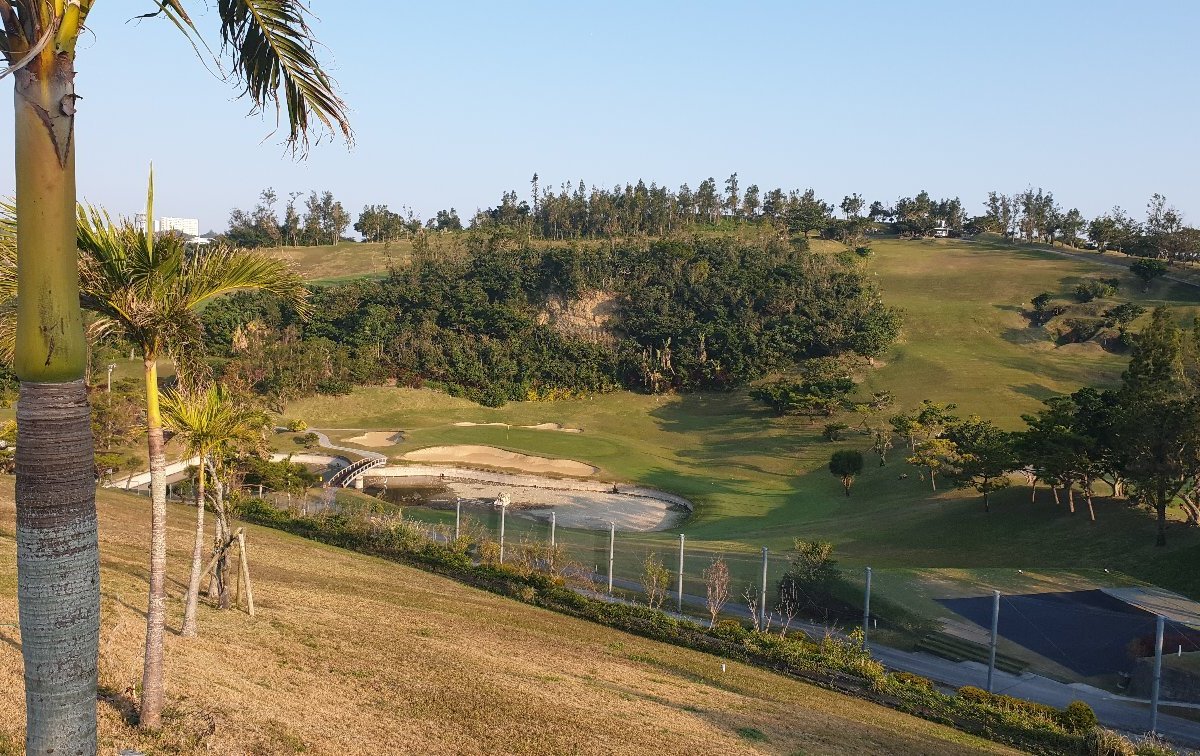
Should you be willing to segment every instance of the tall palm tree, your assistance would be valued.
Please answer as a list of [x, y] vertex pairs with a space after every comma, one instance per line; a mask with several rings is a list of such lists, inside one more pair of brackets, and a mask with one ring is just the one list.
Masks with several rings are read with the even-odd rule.
[[90, 329], [95, 338], [118, 333], [139, 348], [143, 356], [146, 397], [147, 437], [151, 477], [151, 551], [146, 646], [139, 724], [157, 729], [165, 699], [163, 672], [163, 638], [165, 613], [166, 523], [166, 465], [157, 369], [159, 357], [170, 356], [179, 368], [195, 361], [200, 345], [199, 309], [214, 298], [240, 290], [260, 290], [280, 295], [304, 312], [308, 291], [287, 262], [258, 252], [220, 246], [190, 254], [181, 238], [172, 234], [156, 239], [152, 230], [153, 208], [153, 180], [151, 176], [145, 229], [126, 222], [114, 224], [104, 212], [91, 208], [81, 208], [78, 225], [80, 297], [84, 307], [99, 316]]
[[[196, 496], [197, 517], [191, 569], [181, 635], [193, 638], [196, 634], [196, 615], [200, 585], [204, 538], [205, 486], [210, 455], [219, 457], [239, 441], [252, 440], [265, 421], [263, 413], [236, 400], [217, 384], [210, 384], [206, 387], [189, 390], [170, 390], [162, 398], [163, 423], [184, 440], [189, 455], [198, 457]], [[214, 476], [216, 485], [220, 487], [220, 481]]]
[[[74, 118], [78, 100], [74, 87], [76, 45], [97, 0], [0, 0], [0, 48], [15, 79], [16, 200], [18, 209], [18, 301], [15, 367], [21, 386], [18, 408], [17, 494], [18, 593], [25, 677], [27, 726], [26, 747], [29, 753], [83, 753], [95, 750], [99, 591], [92, 443], [85, 385], [86, 347], [78, 294], [76, 264]], [[325, 129], [351, 137], [345, 106], [319, 63], [303, 0], [219, 0], [220, 54], [229, 61], [230, 78], [259, 112], [273, 107], [285, 114], [289, 144], [302, 155], [306, 151], [310, 133]], [[148, 14], [165, 17], [207, 54], [182, 0], [143, 0]], [[158, 709], [144, 711], [146, 725], [158, 726]], [[113, 10], [128, 14], [127, 3], [115, 4]]]

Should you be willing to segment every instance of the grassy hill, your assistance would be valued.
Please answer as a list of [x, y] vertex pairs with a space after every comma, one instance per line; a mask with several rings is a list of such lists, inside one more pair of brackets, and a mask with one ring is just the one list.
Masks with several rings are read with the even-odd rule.
[[[649, 641], [520, 604], [408, 568], [255, 527], [247, 528], [258, 616], [201, 608], [199, 639], [177, 637], [191, 532], [189, 508], [173, 506], [170, 513], [167, 648], [168, 706], [161, 735], [142, 735], [126, 722], [132, 699], [125, 693], [140, 681], [148, 530], [145, 500], [103, 491], [99, 495], [102, 605], [101, 670], [101, 752], [133, 747], [149, 753], [309, 754], [446, 753], [922, 753], [1011, 752], [993, 744], [884, 708], [731, 662], [722, 674], [718, 658]], [[0, 610], [12, 622], [0, 627], [0, 753], [22, 753], [23, 699], [15, 597], [12, 486], [0, 491]]]

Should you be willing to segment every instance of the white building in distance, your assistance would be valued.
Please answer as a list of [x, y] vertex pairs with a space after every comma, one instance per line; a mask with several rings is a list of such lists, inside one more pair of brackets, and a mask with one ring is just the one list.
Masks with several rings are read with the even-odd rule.
[[[186, 236], [191, 237], [199, 236], [198, 218], [167, 217], [156, 218], [154, 222], [154, 232], [159, 233], [171, 231], [177, 231]], [[137, 229], [146, 230], [146, 217], [144, 213], [135, 214], [134, 222]]]

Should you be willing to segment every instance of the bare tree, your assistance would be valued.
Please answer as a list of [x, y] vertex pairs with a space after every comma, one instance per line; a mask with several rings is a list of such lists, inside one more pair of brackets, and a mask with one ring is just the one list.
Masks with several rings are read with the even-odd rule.
[[706, 586], [706, 605], [710, 615], [710, 628], [714, 626], [717, 618], [728, 600], [730, 588], [730, 576], [728, 566], [723, 557], [716, 557], [704, 571], [703, 576]]
[[660, 609], [665, 600], [672, 575], [655, 553], [649, 553], [643, 561], [642, 583], [647, 599], [648, 606], [652, 609]]
[[785, 581], [780, 587], [776, 610], [780, 615], [783, 623], [780, 631], [781, 637], [785, 637], [793, 620], [799, 611], [800, 603], [794, 582]]
[[759, 591], [757, 587], [753, 585], [747, 585], [742, 594], [751, 617], [754, 630], [757, 632], [764, 630], [760, 623], [759, 600]]

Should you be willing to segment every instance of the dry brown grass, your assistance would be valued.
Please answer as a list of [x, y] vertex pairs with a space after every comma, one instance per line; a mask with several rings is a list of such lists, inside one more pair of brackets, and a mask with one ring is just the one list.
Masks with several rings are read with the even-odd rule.
[[[171, 509], [167, 661], [169, 708], [161, 735], [142, 735], [126, 722], [129, 701], [123, 692], [140, 681], [145, 595], [146, 501], [111, 492], [100, 492], [103, 616], [100, 680], [109, 696], [101, 702], [101, 753], [132, 747], [155, 753], [423, 753], [914, 753], [1005, 752], [1002, 748], [937, 725], [735, 663], [723, 675], [718, 658], [657, 643], [536, 609], [411, 569], [256, 527], [247, 528], [259, 616], [202, 608], [199, 639], [178, 638], [190, 512], [180, 505]], [[0, 751], [19, 746], [24, 717], [18, 633], [6, 624], [0, 632]], [[0, 613], [16, 622], [12, 487], [10, 481], [0, 491]]]

